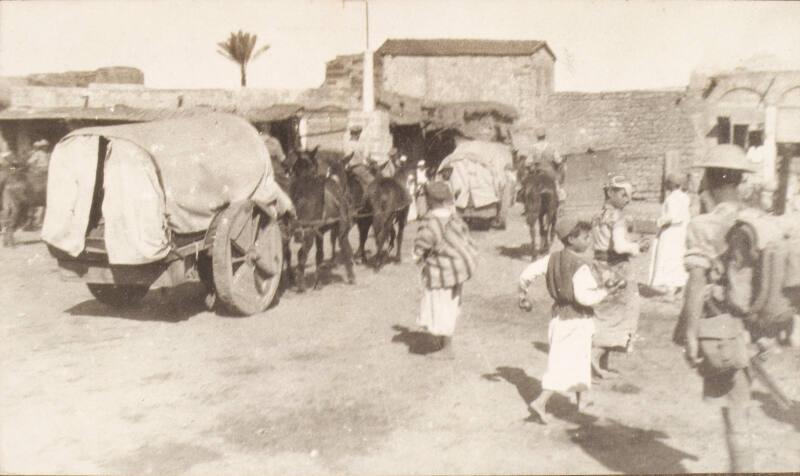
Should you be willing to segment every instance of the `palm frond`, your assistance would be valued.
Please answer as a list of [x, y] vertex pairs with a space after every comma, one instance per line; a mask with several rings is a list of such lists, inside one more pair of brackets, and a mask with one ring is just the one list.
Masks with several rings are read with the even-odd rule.
[[238, 32], [232, 32], [226, 41], [217, 43], [218, 48], [218, 53], [241, 66], [242, 72], [242, 80], [243, 86], [245, 81], [244, 70], [248, 63], [270, 48], [270, 45], [264, 45], [256, 50], [255, 47], [258, 39], [257, 35], [245, 32], [240, 29]]

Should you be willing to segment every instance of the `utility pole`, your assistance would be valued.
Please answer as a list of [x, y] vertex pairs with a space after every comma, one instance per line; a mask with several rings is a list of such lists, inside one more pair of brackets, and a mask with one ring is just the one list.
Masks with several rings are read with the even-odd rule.
[[365, 8], [365, 46], [363, 62], [362, 97], [362, 109], [365, 113], [374, 111], [375, 105], [374, 80], [374, 69], [373, 52], [371, 51], [369, 37], [369, 0], [343, 0], [343, 6], [346, 1], [363, 1]]

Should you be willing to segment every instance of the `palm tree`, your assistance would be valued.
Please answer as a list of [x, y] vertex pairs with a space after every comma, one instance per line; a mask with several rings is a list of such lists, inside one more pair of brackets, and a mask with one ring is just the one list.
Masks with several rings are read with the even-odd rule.
[[217, 43], [219, 53], [228, 59], [238, 64], [240, 69], [241, 86], [246, 86], [246, 69], [247, 65], [251, 60], [255, 60], [259, 55], [269, 49], [271, 45], [265, 45], [254, 51], [255, 45], [257, 41], [257, 35], [244, 32], [240, 30], [236, 33], [231, 33], [229, 38], [224, 42]]

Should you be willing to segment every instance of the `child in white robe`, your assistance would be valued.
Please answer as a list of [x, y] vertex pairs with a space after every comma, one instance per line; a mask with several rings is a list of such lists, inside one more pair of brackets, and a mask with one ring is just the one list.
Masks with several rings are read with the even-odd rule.
[[591, 223], [568, 216], [562, 216], [557, 223], [556, 232], [566, 249], [551, 254], [534, 262], [525, 269], [520, 277], [520, 308], [531, 311], [532, 306], [526, 295], [529, 287], [537, 276], [545, 275], [548, 291], [553, 299], [552, 316], [548, 330], [549, 347], [547, 368], [542, 378], [542, 392], [530, 405], [530, 411], [546, 424], [548, 420], [545, 407], [554, 392], [575, 392], [578, 410], [582, 412], [586, 401], [583, 394], [591, 389], [591, 360], [595, 313], [592, 307], [604, 299], [610, 292], [598, 283], [592, 268], [592, 261], [584, 255], [591, 245]]

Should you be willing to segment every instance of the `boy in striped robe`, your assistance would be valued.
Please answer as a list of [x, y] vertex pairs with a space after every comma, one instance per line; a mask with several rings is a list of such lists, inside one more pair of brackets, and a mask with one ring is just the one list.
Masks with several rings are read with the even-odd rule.
[[474, 275], [477, 250], [469, 235], [468, 227], [458, 216], [454, 209], [452, 192], [446, 183], [439, 181], [428, 183], [425, 188], [425, 194], [429, 209], [419, 222], [419, 227], [414, 243], [414, 260], [421, 265], [421, 279], [423, 287], [420, 314], [417, 320], [418, 325], [425, 328], [438, 339], [441, 349], [437, 356], [446, 359], [453, 359], [452, 338], [461, 307], [462, 285]]

